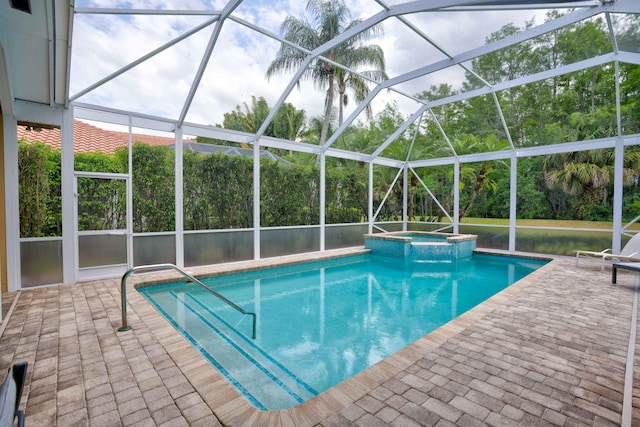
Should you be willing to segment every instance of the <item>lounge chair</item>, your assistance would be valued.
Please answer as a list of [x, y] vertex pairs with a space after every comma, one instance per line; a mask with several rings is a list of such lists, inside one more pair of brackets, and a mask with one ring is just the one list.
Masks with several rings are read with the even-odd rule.
[[604, 271], [605, 261], [609, 260], [628, 261], [640, 261], [640, 232], [636, 234], [628, 241], [619, 254], [612, 254], [610, 248], [602, 250], [600, 252], [580, 250], [576, 251], [576, 266], [578, 265], [580, 257], [590, 257], [601, 258], [602, 264], [601, 271]]

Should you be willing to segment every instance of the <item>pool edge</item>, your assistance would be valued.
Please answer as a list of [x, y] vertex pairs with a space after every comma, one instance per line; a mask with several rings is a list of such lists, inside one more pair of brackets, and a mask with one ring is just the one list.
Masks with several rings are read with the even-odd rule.
[[[135, 322], [144, 322], [223, 425], [314, 425], [353, 403], [418, 360], [426, 354], [461, 332], [469, 325], [477, 321], [530, 285], [538, 275], [544, 275], [546, 270], [553, 267], [554, 257], [534, 254], [517, 254], [494, 251], [479, 250], [478, 253], [522, 257], [546, 260], [550, 262], [439, 328], [403, 348], [394, 354], [300, 405], [285, 410], [273, 411], [262, 411], [256, 408], [243, 396], [176, 330], [170, 324], [135, 288], [158, 280], [129, 283], [129, 308], [133, 320], [132, 325], [135, 331]], [[313, 260], [328, 259], [346, 255], [362, 253], [362, 247], [330, 253], [325, 257], [317, 253], [298, 257], [298, 261], [284, 257], [278, 257], [262, 263], [246, 262], [254, 264], [253, 268], [233, 271], [249, 271], [276, 265], [278, 260], [292, 264]], [[225, 274], [233, 270], [224, 266]], [[238, 262], [232, 267], [239, 267]]]

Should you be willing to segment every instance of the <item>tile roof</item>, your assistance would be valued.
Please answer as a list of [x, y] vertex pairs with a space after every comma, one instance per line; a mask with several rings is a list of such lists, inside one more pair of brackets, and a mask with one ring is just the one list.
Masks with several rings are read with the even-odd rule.
[[[98, 151], [112, 154], [118, 147], [124, 147], [128, 145], [128, 133], [103, 129], [78, 120], [74, 120], [74, 152], [93, 152]], [[40, 142], [44, 143], [55, 149], [61, 149], [61, 130], [57, 128], [36, 130], [27, 130], [25, 126], [19, 125], [17, 129], [18, 140], [24, 139], [27, 143]], [[208, 154], [215, 152], [222, 152], [229, 155], [239, 155], [253, 157], [253, 149], [197, 143], [192, 139], [185, 139], [184, 144], [184, 150]], [[167, 146], [174, 150], [175, 138], [133, 133], [132, 141], [154, 146]], [[267, 150], [261, 148], [259, 156], [275, 160], [283, 164], [289, 165], [289, 162], [273, 154]]]
[[[74, 124], [74, 152], [87, 152], [100, 151], [108, 153], [114, 153], [117, 147], [128, 146], [128, 133], [103, 129], [75, 119]], [[18, 126], [17, 131], [18, 140], [23, 139], [28, 142], [42, 142], [56, 149], [61, 149], [61, 130], [57, 128], [49, 129], [43, 129], [39, 131], [33, 130], [26, 130], [25, 126]], [[175, 138], [133, 133], [133, 142], [141, 142], [150, 145], [170, 145], [175, 143]]]

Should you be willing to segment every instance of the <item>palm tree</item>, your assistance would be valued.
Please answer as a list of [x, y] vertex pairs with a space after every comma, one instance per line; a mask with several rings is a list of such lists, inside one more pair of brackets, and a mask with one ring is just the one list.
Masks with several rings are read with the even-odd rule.
[[[361, 46], [357, 49], [353, 50], [341, 51], [340, 55], [347, 54], [337, 60], [345, 66], [353, 69], [368, 65], [372, 66], [376, 69], [359, 72], [369, 79], [379, 82], [388, 78], [385, 69], [385, 62], [384, 53], [380, 47], [376, 45], [370, 45], [366, 46]], [[339, 127], [343, 122], [343, 114], [344, 106], [348, 106], [348, 97], [346, 93], [346, 89], [350, 89], [354, 94], [357, 103], [362, 103], [369, 93], [369, 89], [366, 80], [359, 75], [351, 73], [341, 68], [334, 68], [334, 74], [338, 89], [338, 102], [339, 106], [338, 123]], [[371, 118], [371, 108], [368, 104], [365, 109], [368, 118]]]
[[[324, 144], [327, 138], [337, 84], [337, 90], [340, 103], [340, 115], [339, 124], [342, 124], [342, 108], [346, 103], [346, 88], [354, 91], [356, 100], [364, 100], [369, 91], [367, 84], [361, 76], [353, 74], [335, 66], [334, 63], [340, 63], [350, 68], [370, 65], [377, 68], [373, 71], [365, 71], [363, 75], [378, 80], [386, 78], [384, 56], [380, 46], [363, 44], [369, 36], [381, 33], [381, 26], [373, 26], [323, 53], [323, 57], [333, 62], [320, 59], [315, 59], [304, 72], [303, 77], [313, 81], [317, 88], [326, 90], [324, 121], [320, 136], [320, 145]], [[360, 20], [349, 21], [351, 13], [342, 0], [309, 0], [306, 8], [311, 19], [289, 15], [281, 25], [284, 39], [291, 43], [282, 43], [276, 59], [270, 65], [266, 73], [268, 79], [277, 73], [297, 70], [304, 62], [307, 57], [306, 51], [312, 51], [359, 24]]]
[[[551, 191], [559, 186], [566, 194], [577, 197], [578, 214], [584, 213], [588, 206], [592, 204], [607, 204], [609, 199], [609, 191], [614, 178], [614, 169], [615, 152], [611, 149], [602, 149], [566, 153], [547, 156], [544, 161], [543, 166], [547, 186]], [[637, 181], [640, 167], [640, 152], [630, 151], [625, 153], [622, 177], [624, 186], [634, 185]]]

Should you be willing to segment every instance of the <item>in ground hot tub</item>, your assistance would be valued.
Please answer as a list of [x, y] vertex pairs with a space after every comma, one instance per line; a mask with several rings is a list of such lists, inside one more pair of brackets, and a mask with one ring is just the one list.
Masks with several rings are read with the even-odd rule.
[[387, 233], [368, 234], [364, 235], [364, 244], [366, 249], [371, 249], [373, 254], [403, 259], [409, 261], [452, 261], [471, 256], [476, 247], [476, 235], [429, 232], [391, 232]]

